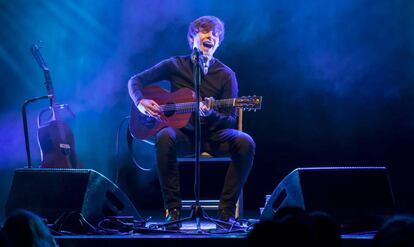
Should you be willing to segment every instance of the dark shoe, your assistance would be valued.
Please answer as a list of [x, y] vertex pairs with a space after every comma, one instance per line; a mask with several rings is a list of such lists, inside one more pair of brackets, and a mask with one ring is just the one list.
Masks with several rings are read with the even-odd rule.
[[[171, 208], [173, 209], [168, 209], [166, 210], [165, 219], [166, 223], [169, 223], [175, 221], [180, 220], [180, 208]], [[166, 225], [165, 228], [167, 230], [180, 230], [180, 229], [182, 225], [181, 223], [173, 223], [175, 224]]]
[[235, 219], [234, 214], [229, 210], [223, 209], [219, 209], [217, 216], [217, 218], [218, 220], [224, 222], [216, 224], [216, 229], [225, 229], [227, 230], [233, 228], [240, 228], [241, 226], [239, 222]]

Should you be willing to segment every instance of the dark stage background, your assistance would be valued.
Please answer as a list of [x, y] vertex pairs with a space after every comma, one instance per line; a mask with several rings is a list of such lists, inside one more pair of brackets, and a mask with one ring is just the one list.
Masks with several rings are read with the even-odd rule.
[[[123, 117], [129, 114], [130, 102], [127, 90], [127, 82], [130, 76], [170, 56], [187, 54], [189, 50], [186, 39], [187, 24], [200, 15], [215, 15], [224, 20], [227, 29], [225, 39], [216, 56], [233, 69], [238, 76], [240, 95], [263, 95], [263, 110], [245, 114], [245, 130], [253, 136], [257, 145], [254, 167], [245, 188], [245, 208], [256, 210], [263, 205], [265, 194], [271, 193], [280, 180], [296, 167], [344, 165], [365, 166], [386, 165], [389, 169], [396, 199], [400, 210], [409, 211], [414, 208], [413, 172], [414, 122], [414, 2], [410, 0], [344, 0], [330, 1], [326, 0], [232, 1], [109, 1], [44, 1], [2, 0], [0, 4], [0, 83], [0, 212], [2, 216], [14, 168], [26, 166], [23, 132], [20, 108], [25, 99], [45, 94], [43, 75], [29, 52], [30, 45], [37, 40], [43, 40], [43, 54], [50, 68], [58, 102], [69, 104], [77, 115], [75, 119], [68, 119], [75, 133], [77, 152], [85, 168], [95, 169], [114, 181], [119, 170], [118, 183], [140, 210], [162, 208], [156, 172], [143, 172], [131, 163], [127, 156], [123, 127], [120, 140], [120, 158], [116, 159], [116, 131]], [[44, 102], [29, 106], [30, 139], [34, 162], [39, 165], [40, 159], [36, 138], [36, 113], [48, 104]], [[153, 167], [152, 147], [139, 144], [136, 151], [140, 154], [139, 163], [146, 167]], [[214, 173], [200, 181], [204, 183], [217, 183]]]

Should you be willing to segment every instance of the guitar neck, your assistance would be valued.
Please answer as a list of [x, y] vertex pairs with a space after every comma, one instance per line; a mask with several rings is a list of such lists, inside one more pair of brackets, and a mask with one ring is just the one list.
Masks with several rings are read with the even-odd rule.
[[[172, 104], [160, 105], [161, 109], [163, 112], [174, 111], [177, 113], [187, 113], [195, 111], [196, 106], [194, 102], [188, 102], [184, 103], [180, 103]], [[213, 100], [212, 102], [212, 106], [210, 106], [214, 109], [223, 108], [229, 108], [234, 107], [236, 98], [229, 98], [231, 99]], [[207, 102], [203, 101], [204, 104], [207, 104]]]
[[230, 99], [214, 100], [212, 103], [212, 108], [227, 108], [234, 107], [236, 98], [228, 98]]
[[51, 78], [50, 72], [48, 68], [43, 69], [43, 70], [45, 81], [44, 83], [47, 91], [48, 95], [52, 95], [51, 100], [51, 105], [55, 104], [56, 102], [54, 91], [54, 90]]

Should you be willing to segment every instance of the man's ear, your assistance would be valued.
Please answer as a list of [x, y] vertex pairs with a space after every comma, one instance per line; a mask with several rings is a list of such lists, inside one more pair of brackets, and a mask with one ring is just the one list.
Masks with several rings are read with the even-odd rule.
[[191, 48], [193, 47], [194, 43], [194, 38], [192, 37], [190, 38], [188, 38], [189, 43]]

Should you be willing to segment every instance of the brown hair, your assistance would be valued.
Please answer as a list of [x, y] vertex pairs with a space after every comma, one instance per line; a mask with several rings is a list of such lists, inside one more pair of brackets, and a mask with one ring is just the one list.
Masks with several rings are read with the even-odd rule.
[[188, 30], [187, 37], [189, 44], [190, 48], [192, 48], [193, 43], [192, 45], [193, 38], [200, 30], [213, 31], [219, 38], [219, 45], [223, 41], [225, 29], [224, 28], [224, 23], [218, 18], [214, 16], [202, 16], [190, 23]]

